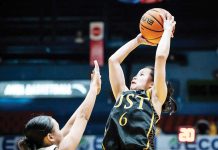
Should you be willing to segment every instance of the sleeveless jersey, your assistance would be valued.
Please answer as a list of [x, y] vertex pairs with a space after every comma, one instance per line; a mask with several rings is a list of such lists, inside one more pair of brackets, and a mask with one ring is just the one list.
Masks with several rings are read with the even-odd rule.
[[152, 105], [150, 93], [143, 90], [130, 90], [128, 91], [124, 91], [116, 102], [111, 112], [106, 124], [105, 132], [102, 145], [102, 148], [106, 150], [154, 150], [154, 145], [155, 125], [159, 119], [159, 118]]

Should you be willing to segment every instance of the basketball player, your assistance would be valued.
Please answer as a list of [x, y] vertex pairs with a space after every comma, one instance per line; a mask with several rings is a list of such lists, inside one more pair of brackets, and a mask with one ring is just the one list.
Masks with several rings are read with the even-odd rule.
[[24, 132], [25, 138], [18, 142], [18, 146], [20, 150], [38, 150], [36, 149], [43, 150], [75, 150], [79, 144], [92, 111], [96, 98], [99, 93], [101, 89], [101, 78], [97, 61], [94, 61], [95, 67], [91, 79], [90, 88], [86, 97], [82, 104], [78, 108], [65, 125], [60, 131], [59, 126], [56, 120], [49, 116], [38, 116], [33, 118], [26, 124]]
[[164, 30], [163, 34], [156, 51], [155, 64], [154, 68], [150, 67], [146, 67], [140, 70], [137, 75], [133, 77], [129, 90], [125, 84], [125, 80], [123, 71], [121, 67], [121, 63], [138, 45], [143, 44], [154, 46], [154, 44], [150, 43], [143, 38], [141, 34], [124, 45], [113, 54], [109, 59], [109, 76], [110, 82], [112, 89], [116, 102], [112, 109], [107, 122], [104, 136], [102, 146], [103, 150], [153, 150], [154, 148], [153, 139], [154, 141], [155, 128], [156, 124], [160, 118], [162, 111], [172, 113], [176, 111], [176, 106], [175, 101], [171, 97], [172, 88], [167, 88], [165, 67], [170, 48], [170, 43], [173, 29], [176, 23], [173, 16], [162, 16], [164, 23]]

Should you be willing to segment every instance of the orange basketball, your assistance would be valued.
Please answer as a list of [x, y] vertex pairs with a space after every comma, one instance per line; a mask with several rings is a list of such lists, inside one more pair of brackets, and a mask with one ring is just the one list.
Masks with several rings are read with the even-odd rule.
[[140, 20], [139, 27], [140, 31], [145, 39], [146, 39], [150, 42], [156, 44], [158, 44], [162, 36], [164, 30], [163, 27], [163, 20], [160, 15], [161, 14], [166, 15], [167, 13], [170, 14], [169, 12], [164, 9], [160, 8], [153, 8], [144, 13]]

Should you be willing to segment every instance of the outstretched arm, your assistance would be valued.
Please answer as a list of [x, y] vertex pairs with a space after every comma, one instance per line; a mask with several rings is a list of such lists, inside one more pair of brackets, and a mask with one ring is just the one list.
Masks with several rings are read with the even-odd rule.
[[65, 149], [76, 149], [80, 141], [85, 130], [85, 128], [89, 119], [95, 103], [96, 97], [99, 93], [101, 88], [101, 78], [97, 61], [95, 61], [94, 64], [95, 64], [95, 68], [93, 73], [89, 91], [85, 99], [78, 109], [76, 111], [74, 114], [68, 121], [62, 130], [64, 137], [62, 141], [59, 146], [59, 148], [60, 150]]
[[113, 94], [116, 100], [118, 99], [121, 94], [121, 92], [126, 90], [128, 89], [126, 85], [125, 84], [125, 79], [123, 71], [121, 67], [121, 64], [126, 57], [137, 47], [141, 44], [145, 43], [148, 45], [153, 45], [152, 43], [148, 43], [145, 39], [143, 39], [141, 34], [138, 35], [138, 36], [127, 43], [120, 48], [109, 58], [109, 63], [108, 61], [109, 67], [109, 75], [110, 83], [112, 88]]
[[166, 76], [166, 70], [165, 72], [166, 66], [166, 62], [169, 54], [170, 48], [170, 44], [171, 40], [172, 32], [175, 27], [176, 22], [174, 21], [174, 17], [169, 15], [166, 16], [166, 17], [162, 15], [162, 17], [164, 21], [164, 31], [161, 39], [157, 48], [155, 60], [155, 66], [154, 83], [154, 87], [155, 93], [162, 104], [163, 104], [165, 100], [167, 95]]

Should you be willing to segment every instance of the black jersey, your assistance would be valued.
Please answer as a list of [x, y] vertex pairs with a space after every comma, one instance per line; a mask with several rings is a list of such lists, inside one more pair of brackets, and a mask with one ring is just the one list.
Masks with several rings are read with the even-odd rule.
[[131, 90], [127, 91], [124, 91], [121, 95], [119, 99], [114, 106], [107, 121], [106, 126], [102, 147], [106, 150], [154, 150], [154, 145], [155, 125], [159, 119], [157, 114], [154, 109], [150, 100], [150, 93], [142, 90]]

